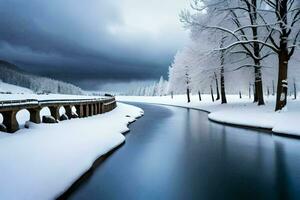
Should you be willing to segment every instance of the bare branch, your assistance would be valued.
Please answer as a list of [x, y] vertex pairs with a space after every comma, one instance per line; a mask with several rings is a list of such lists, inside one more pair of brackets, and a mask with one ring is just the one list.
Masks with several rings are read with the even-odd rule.
[[263, 41], [259, 40], [250, 40], [246, 41], [238, 41], [231, 44], [226, 47], [217, 49], [214, 49], [214, 51], [218, 51], [227, 50], [233, 48], [238, 45], [245, 44], [250, 44], [255, 42], [258, 43], [262, 44], [269, 47], [271, 49], [276, 52], [279, 52], [279, 50], [275, 47], [274, 46], [267, 43]]

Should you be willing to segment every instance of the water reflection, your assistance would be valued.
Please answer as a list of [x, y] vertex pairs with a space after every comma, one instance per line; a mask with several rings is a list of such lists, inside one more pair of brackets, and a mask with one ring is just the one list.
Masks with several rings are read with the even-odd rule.
[[275, 147], [275, 163], [276, 175], [275, 179], [276, 183], [276, 188], [278, 192], [278, 198], [281, 199], [289, 199], [289, 195], [288, 191], [286, 187], [288, 185], [287, 182], [287, 178], [288, 174], [287, 174], [285, 161], [284, 148], [283, 144], [277, 141], [276, 140], [274, 145]]
[[300, 171], [300, 140], [275, 137], [267, 133], [220, 125], [207, 121], [207, 114], [196, 110], [152, 105], [137, 104], [145, 110], [145, 116], [130, 126], [131, 132], [127, 137], [126, 144], [116, 152], [96, 170], [91, 178], [71, 196], [71, 199], [206, 199], [299, 199]]

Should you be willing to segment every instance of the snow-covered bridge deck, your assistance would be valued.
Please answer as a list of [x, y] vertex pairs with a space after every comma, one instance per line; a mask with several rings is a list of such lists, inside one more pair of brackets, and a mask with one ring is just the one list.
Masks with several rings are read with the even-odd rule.
[[59, 120], [59, 109], [63, 106], [69, 119], [75, 116], [72, 112], [72, 108], [75, 107], [76, 109], [76, 113], [79, 118], [90, 116], [107, 112], [113, 110], [116, 106], [116, 102], [114, 97], [107, 97], [105, 98], [101, 98], [79, 99], [50, 99], [44, 100], [30, 99], [12, 100], [8, 100], [0, 101], [0, 112], [3, 117], [3, 124], [5, 125], [8, 132], [12, 133], [18, 130], [19, 126], [18, 122], [16, 118], [16, 114], [21, 110], [25, 109], [29, 111], [30, 115], [30, 121], [36, 123], [41, 123], [41, 119], [40, 112], [44, 107], [48, 107], [50, 111], [51, 115], [54, 119]]

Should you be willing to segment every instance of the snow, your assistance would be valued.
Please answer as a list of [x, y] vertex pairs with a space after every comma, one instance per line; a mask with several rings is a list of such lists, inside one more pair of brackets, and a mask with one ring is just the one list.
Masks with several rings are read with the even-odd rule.
[[43, 100], [56, 100], [73, 99], [88, 99], [97, 98], [101, 98], [101, 96], [95, 96], [77, 95], [73, 95], [55, 94], [28, 94], [15, 93], [11, 94], [1, 94], [0, 97], [0, 101], [20, 100], [30, 99]]
[[258, 106], [252, 102], [254, 100], [244, 96], [241, 100], [238, 95], [227, 95], [228, 104], [220, 104], [220, 101], [211, 102], [211, 95], [202, 95], [202, 100], [200, 103], [197, 95], [191, 95], [191, 103], [187, 103], [186, 95], [175, 95], [173, 100], [170, 96], [154, 97], [132, 96], [121, 96], [117, 97], [117, 100], [131, 102], [140, 102], [161, 104], [185, 107], [199, 109], [209, 112], [208, 118], [214, 121], [230, 124], [254, 127], [270, 129], [276, 133], [300, 136], [300, 126], [299, 122], [300, 110], [300, 100], [293, 100], [289, 97], [287, 106], [284, 110], [277, 112], [274, 111], [275, 103], [275, 97], [273, 96], [265, 97], [266, 106]]
[[[68, 120], [55, 124], [36, 124], [30, 123], [30, 129], [21, 129], [15, 134], [9, 134], [0, 132], [0, 163], [0, 175], [1, 179], [0, 186], [0, 199], [53, 199], [59, 196], [70, 187], [70, 185], [89, 169], [97, 158], [124, 142], [125, 137], [121, 134], [129, 130], [127, 125], [143, 114], [142, 110], [136, 107], [120, 103], [118, 103], [118, 107], [110, 112], [103, 114], [85, 118]], [[28, 117], [20, 112], [18, 117], [23, 121]], [[47, 112], [46, 108], [43, 112]]]
[[33, 91], [29, 89], [23, 87], [17, 86], [11, 84], [5, 83], [0, 80], [0, 92], [4, 92], [17, 93], [26, 93], [30, 94], [34, 92]]

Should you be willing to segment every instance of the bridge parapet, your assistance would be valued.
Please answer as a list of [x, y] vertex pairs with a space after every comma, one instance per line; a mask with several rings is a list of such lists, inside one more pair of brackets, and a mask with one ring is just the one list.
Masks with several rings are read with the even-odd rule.
[[17, 112], [23, 109], [29, 110], [30, 116], [30, 121], [34, 123], [41, 123], [41, 119], [40, 112], [44, 107], [48, 107], [52, 116], [58, 121], [60, 117], [59, 112], [60, 107], [64, 107], [67, 115], [70, 120], [73, 116], [72, 107], [76, 107], [76, 113], [79, 118], [101, 114], [113, 110], [116, 106], [116, 102], [114, 97], [110, 97], [108, 98], [104, 98], [82, 99], [57, 99], [41, 100], [31, 99], [0, 101], [0, 112], [3, 117], [3, 123], [6, 127], [9, 133], [14, 133], [19, 129], [19, 125], [16, 116]]

